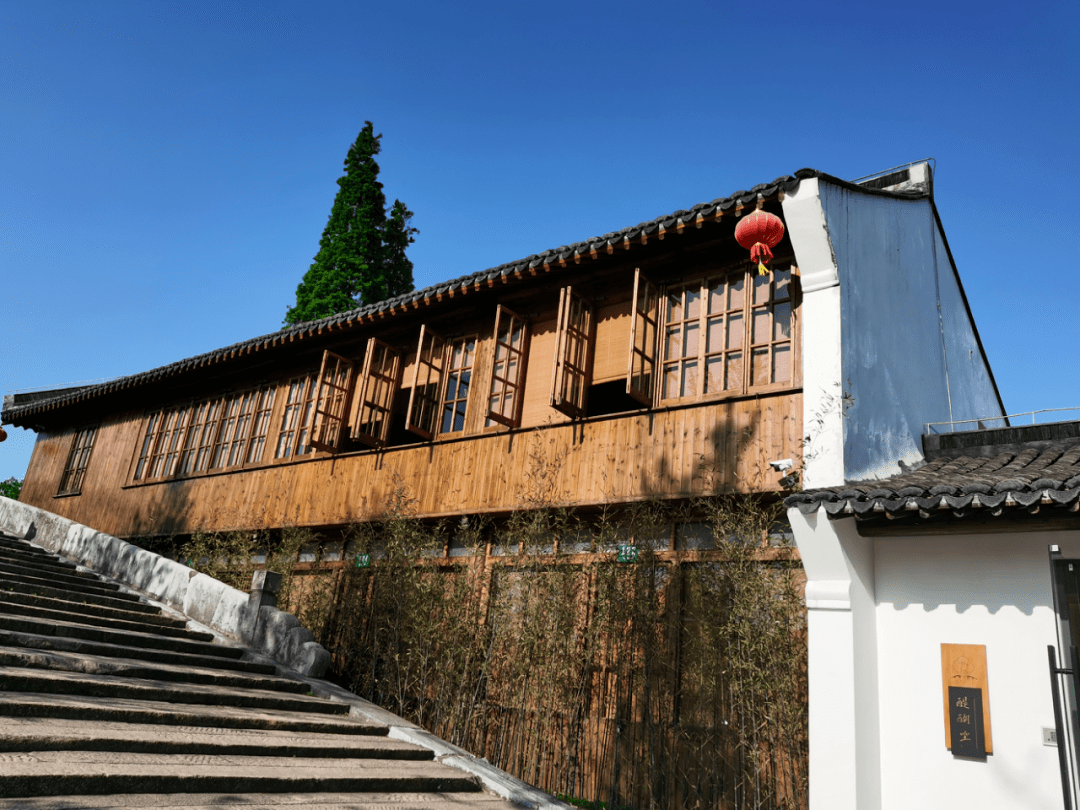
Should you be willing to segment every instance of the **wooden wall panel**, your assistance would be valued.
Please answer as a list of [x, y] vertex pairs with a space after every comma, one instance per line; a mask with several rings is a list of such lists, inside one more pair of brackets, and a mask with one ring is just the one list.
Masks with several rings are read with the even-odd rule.
[[118, 536], [186, 534], [196, 530], [256, 529], [289, 525], [323, 526], [383, 516], [399, 480], [404, 483], [419, 515], [439, 516], [512, 510], [546, 496], [565, 504], [596, 505], [654, 498], [679, 498], [719, 491], [767, 491], [777, 488], [778, 475], [767, 466], [770, 459], [800, 456], [801, 393], [789, 393], [541, 427], [533, 430], [492, 432], [464, 439], [314, 458], [263, 468], [122, 488], [143, 425], [141, 415], [102, 425], [81, 496], [54, 498], [70, 437], [42, 435], [35, 449], [35, 464], [25, 490], [28, 502]]

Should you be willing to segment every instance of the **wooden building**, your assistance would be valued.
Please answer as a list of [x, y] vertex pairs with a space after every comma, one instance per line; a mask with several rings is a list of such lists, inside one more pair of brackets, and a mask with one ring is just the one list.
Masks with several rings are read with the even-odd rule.
[[[882, 204], [936, 220], [925, 163], [858, 186], [809, 170], [623, 230], [111, 382], [5, 402], [1, 421], [39, 433], [21, 496], [26, 501], [118, 537], [178, 536], [197, 530], [330, 527], [379, 517], [397, 488], [405, 486], [419, 515], [431, 517], [505, 513], [522, 505], [542, 468], [547, 502], [583, 507], [729, 492], [780, 491], [782, 475], [769, 462], [790, 459], [799, 470], [807, 432], [834, 430], [832, 396], [869, 403], [858, 387], [868, 376], [836, 374], [841, 348], [833, 334], [866, 319], [873, 306], [917, 306], [923, 316], [940, 311], [932, 289], [919, 299], [889, 301], [889, 289], [866, 286], [858, 301], [838, 303], [840, 281], [819, 282], [823, 235], [835, 266], [859, 279], [887, 272], [895, 258], [883, 248], [880, 269], [849, 249], [860, 237], [883, 245], [896, 223], [877, 215]], [[960, 343], [939, 350], [964, 354], [963, 360], [910, 364], [925, 391], [942, 391], [964, 363], [975, 370], [959, 386], [953, 380], [948, 413], [926, 408], [904, 416], [953, 418], [960, 386], [1000, 405], [982, 350], [967, 357], [967, 344], [978, 339], [964, 302], [952, 326]], [[769, 274], [761, 276], [733, 237], [737, 219], [762, 205], [788, 225]], [[845, 456], [845, 437], [811, 456], [820, 467]], [[893, 441], [873, 458], [903, 458]], [[947, 287], [963, 292], [949, 261]], [[807, 321], [808, 291], [820, 302]], [[806, 288], [808, 261], [816, 281]], [[846, 199], [842, 217], [833, 201]]]

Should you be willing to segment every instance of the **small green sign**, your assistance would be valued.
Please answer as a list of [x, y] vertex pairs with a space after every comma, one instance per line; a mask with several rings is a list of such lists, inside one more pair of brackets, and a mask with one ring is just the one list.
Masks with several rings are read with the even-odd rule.
[[619, 544], [617, 547], [617, 554], [616, 558], [618, 563], [631, 563], [639, 561], [639, 550], [637, 546], [632, 544]]
[[366, 568], [370, 566], [370, 554], [357, 554], [355, 559], [356, 567], [361, 568]]

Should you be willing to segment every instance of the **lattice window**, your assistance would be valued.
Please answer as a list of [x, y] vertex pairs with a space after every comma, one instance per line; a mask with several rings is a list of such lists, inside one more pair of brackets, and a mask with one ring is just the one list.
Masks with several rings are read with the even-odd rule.
[[161, 427], [163, 420], [163, 414], [159, 412], [150, 415], [147, 421], [147, 425], [143, 440], [140, 445], [138, 458], [133, 476], [134, 480], [140, 480], [145, 479], [151, 455], [160, 437]]
[[185, 435], [177, 466], [177, 474], [185, 475], [194, 471], [200, 448], [209, 445], [210, 439], [204, 436], [207, 430], [207, 420], [213, 407], [210, 401], [203, 401], [192, 406], [188, 428]]
[[665, 296], [661, 354], [662, 358], [661, 401], [743, 392], [792, 383], [793, 379], [791, 269], [776, 269], [764, 277], [747, 268], [738, 272], [709, 278], [668, 289]]
[[475, 360], [477, 339], [475, 335], [452, 340], [449, 348], [446, 375], [446, 385], [442, 400], [442, 417], [440, 434], [464, 431], [468, 397]]
[[151, 453], [146, 476], [149, 479], [164, 477], [172, 473], [180, 449], [191, 409], [186, 405], [164, 413], [159, 423], [160, 431]]
[[330, 351], [325, 351], [318, 379], [319, 385], [315, 401], [315, 422], [310, 444], [315, 449], [331, 452], [338, 450], [345, 437], [345, 424], [351, 399], [353, 363], [345, 358]]
[[79, 430], [74, 436], [72, 446], [65, 465], [57, 495], [72, 495], [81, 493], [81, 488], [94, 444], [97, 427]]
[[257, 394], [257, 400], [252, 421], [251, 435], [247, 453], [244, 463], [256, 463], [261, 462], [269, 431], [272, 411], [277, 388], [273, 386], [268, 386], [259, 390]]
[[314, 409], [313, 404], [315, 381], [313, 377], [309, 375], [291, 380], [288, 384], [275, 453], [275, 458], [287, 458], [312, 452], [307, 441]]
[[406, 420], [406, 429], [426, 439], [432, 439], [436, 433], [439, 408], [439, 400], [446, 360], [446, 340], [424, 325], [421, 329]]
[[487, 419], [513, 428], [519, 426], [526, 365], [529, 332], [526, 320], [500, 305], [497, 310], [496, 323], [494, 333], [494, 357]]
[[360, 394], [355, 438], [372, 446], [385, 447], [389, 434], [393, 402], [399, 384], [400, 372], [400, 354], [389, 345], [373, 337], [368, 341], [363, 370], [359, 383]]
[[550, 404], [556, 409], [572, 417], [584, 416], [586, 409], [586, 400], [591, 371], [594, 315], [591, 304], [569, 287], [561, 289], [556, 334], [556, 346]]

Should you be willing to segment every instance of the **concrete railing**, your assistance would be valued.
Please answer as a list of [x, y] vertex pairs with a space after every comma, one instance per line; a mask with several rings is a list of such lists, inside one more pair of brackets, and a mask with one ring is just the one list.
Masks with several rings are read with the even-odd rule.
[[111, 578], [170, 607], [226, 636], [239, 640], [304, 675], [320, 678], [329, 665], [330, 655], [296, 617], [275, 608], [280, 577], [268, 572], [256, 572], [250, 595], [179, 563], [45, 510], [0, 496], [0, 529], [27, 540], [96, 572]]

